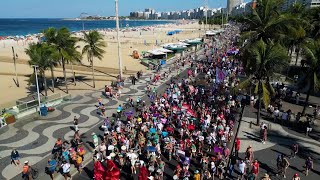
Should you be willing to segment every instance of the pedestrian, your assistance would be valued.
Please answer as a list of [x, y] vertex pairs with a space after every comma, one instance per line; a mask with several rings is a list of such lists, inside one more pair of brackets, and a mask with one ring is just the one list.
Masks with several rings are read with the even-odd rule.
[[290, 160], [291, 158], [295, 158], [296, 154], [298, 153], [299, 145], [297, 143], [293, 143], [291, 150]]
[[200, 180], [201, 176], [200, 178], [200, 174], [198, 170], [195, 170], [194, 179], [195, 180]]
[[70, 167], [71, 167], [69, 163], [67, 161], [63, 161], [63, 164], [61, 165], [62, 169], [62, 172], [65, 179], [66, 180], [68, 179], [68, 176], [71, 180]]
[[230, 157], [230, 162], [229, 173], [231, 176], [234, 171], [235, 167], [235, 166], [237, 162], [237, 156], [236, 158], [235, 153], [233, 153]]
[[267, 128], [265, 125], [262, 130], [262, 142], [264, 145], [267, 139]]
[[257, 160], [257, 158], [252, 165], [252, 173], [254, 174], [255, 178], [257, 178], [259, 173], [259, 164]]
[[75, 166], [77, 169], [80, 174], [82, 171], [82, 164], [83, 160], [79, 153], [77, 153], [75, 164]]
[[286, 126], [287, 125], [288, 117], [288, 113], [285, 111], [283, 111], [282, 114], [282, 122], [281, 120], [282, 124], [280, 124]]
[[275, 109], [273, 113], [274, 118], [274, 122], [277, 122], [279, 117], [280, 112], [278, 108], [276, 106]]
[[299, 97], [300, 99], [300, 93], [298, 91], [295, 96], [297, 106], [298, 105], [300, 101]]
[[241, 143], [240, 139], [238, 137], [236, 138], [235, 151], [235, 156], [238, 157]]
[[245, 160], [241, 160], [238, 166], [239, 170], [239, 175], [238, 179], [242, 180], [246, 172], [246, 167], [247, 169], [246, 164], [244, 161]]
[[84, 156], [86, 152], [83, 146], [82, 145], [78, 145], [77, 152], [82, 159], [83, 162], [84, 160]]
[[48, 159], [48, 163], [46, 168], [48, 176], [49, 175], [51, 179], [52, 180], [54, 179], [54, 173], [56, 169], [57, 163], [58, 162], [54, 159]]
[[16, 166], [20, 164], [20, 156], [17, 150], [15, 149], [13, 149], [11, 153], [11, 163], [14, 163]]
[[74, 130], [77, 131], [79, 131], [78, 126], [78, 119], [75, 115], [74, 117], [74, 121], [73, 122], [74, 126]]
[[90, 135], [92, 135], [94, 148], [96, 148], [98, 145], [98, 137], [97, 136], [94, 132]]
[[305, 175], [308, 176], [309, 169], [310, 170], [314, 169], [313, 168], [313, 162], [311, 157], [309, 157], [306, 159], [305, 166]]
[[280, 164], [280, 174], [282, 174], [283, 178], [286, 178], [286, 173], [287, 169], [290, 165], [289, 161], [287, 160], [283, 154], [281, 154], [280, 157], [279, 164], [280, 162], [279, 166]]
[[252, 145], [248, 145], [250, 146], [247, 148], [245, 155], [246, 154], [245, 158], [250, 162], [248, 163], [252, 163], [254, 157]]
[[300, 180], [300, 178], [298, 174], [299, 173], [295, 173], [292, 179], [293, 180]]

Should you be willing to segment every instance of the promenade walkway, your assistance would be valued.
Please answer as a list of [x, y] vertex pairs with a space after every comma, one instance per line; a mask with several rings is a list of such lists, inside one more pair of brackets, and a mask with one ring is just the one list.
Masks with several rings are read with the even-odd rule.
[[[267, 121], [262, 119], [261, 121], [270, 124], [271, 129], [268, 130], [268, 139], [266, 143], [262, 144], [260, 140], [260, 127], [253, 125], [250, 129], [250, 122], [256, 122], [255, 114], [251, 112], [251, 113], [248, 112], [250, 107], [246, 107], [246, 111], [247, 111], [242, 119], [241, 125], [238, 136], [241, 139], [240, 158], [244, 159], [245, 155], [246, 148], [250, 145], [252, 145], [254, 152], [254, 158], [259, 160], [260, 166], [260, 170], [259, 177], [262, 177], [265, 173], [269, 174], [272, 180], [284, 179], [280, 176], [276, 176], [277, 168], [276, 164], [276, 160], [279, 154], [283, 154], [289, 156], [291, 152], [291, 147], [294, 142], [299, 143], [299, 152], [296, 158], [290, 159], [288, 158], [290, 165], [286, 173], [287, 179], [291, 179], [294, 173], [298, 173], [302, 179], [320, 179], [320, 170], [319, 172], [320, 165], [319, 161], [320, 157], [319, 150], [320, 142], [304, 135], [305, 134], [298, 133], [288, 128], [272, 122]], [[307, 156], [311, 156], [314, 162], [314, 169], [307, 177], [303, 174], [304, 172], [304, 166], [305, 160]], [[232, 176], [236, 176], [235, 172]]]
[[[44, 167], [46, 166], [47, 160], [51, 155], [51, 151], [57, 138], [61, 138], [65, 140], [70, 140], [73, 136], [74, 132], [71, 127], [73, 126], [73, 117], [75, 116], [79, 117], [79, 129], [83, 139], [90, 141], [92, 140], [90, 134], [95, 131], [96, 132], [103, 122], [102, 118], [98, 112], [96, 107], [98, 98], [102, 98], [103, 102], [106, 107], [106, 112], [107, 116], [111, 116], [119, 104], [123, 104], [129, 96], [135, 98], [144, 96], [146, 87], [152, 73], [144, 74], [140, 80], [134, 86], [128, 81], [126, 82], [122, 91], [121, 97], [116, 100], [114, 99], [106, 99], [102, 93], [102, 91], [95, 91], [81, 95], [75, 96], [70, 103], [66, 103], [58, 107], [53, 113], [49, 113], [48, 117], [42, 117], [37, 120], [30, 119], [21, 121], [0, 129], [0, 157], [0, 168], [1, 170], [0, 179], [21, 179], [21, 175], [22, 165], [16, 166], [10, 163], [10, 154], [13, 148], [16, 148], [19, 152], [21, 157], [20, 161], [23, 162], [27, 160], [29, 161], [31, 165], [36, 165], [40, 172], [39, 179], [47, 179], [50, 177], [44, 173]], [[176, 76], [177, 72], [172, 72], [168, 79], [160, 80], [155, 85], [156, 89], [172, 77]], [[167, 71], [173, 62], [171, 61], [166, 66], [161, 69], [161, 73]], [[88, 153], [85, 159], [91, 159], [91, 154]], [[180, 68], [181, 71], [189, 67], [187, 64], [184, 68]]]

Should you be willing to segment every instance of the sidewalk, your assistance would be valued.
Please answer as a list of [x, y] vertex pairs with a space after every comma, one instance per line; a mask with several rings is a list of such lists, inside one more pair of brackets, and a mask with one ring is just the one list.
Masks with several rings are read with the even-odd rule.
[[[260, 127], [253, 125], [250, 129], [250, 122], [256, 122], [256, 118], [244, 117], [243, 116], [238, 136], [241, 141], [240, 158], [244, 159], [245, 155], [246, 148], [250, 145], [252, 145], [254, 152], [254, 158], [259, 160], [260, 166], [259, 178], [263, 176], [266, 172], [270, 175], [272, 180], [281, 179], [283, 178], [275, 176], [277, 170], [276, 161], [277, 156], [280, 154], [290, 155], [290, 149], [294, 141], [299, 144], [299, 152], [296, 158], [292, 159], [288, 159], [290, 163], [290, 166], [287, 171], [286, 175], [288, 179], [291, 179], [294, 173], [298, 173], [302, 179], [320, 179], [320, 174], [319, 170], [320, 166], [318, 161], [320, 157], [319, 151], [320, 143], [319, 142], [308, 137], [297, 133], [287, 128], [275, 123], [266, 121], [262, 119], [261, 122], [265, 122], [267, 124], [272, 128], [268, 130], [268, 141], [264, 144], [261, 143], [259, 135], [260, 131]], [[303, 173], [304, 168], [303, 168], [306, 156], [311, 156], [314, 161], [314, 168], [315, 170], [310, 173], [306, 178]]]

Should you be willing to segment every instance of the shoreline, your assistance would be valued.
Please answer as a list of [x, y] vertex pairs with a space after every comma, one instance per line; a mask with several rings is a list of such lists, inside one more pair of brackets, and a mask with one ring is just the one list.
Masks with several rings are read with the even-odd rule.
[[[122, 21], [126, 22], [129, 21], [134, 22], [132, 21], [141, 22], [165, 22], [162, 24], [140, 25], [135, 26], [135, 25], [128, 27], [120, 27], [120, 31], [127, 30], [131, 31], [129, 30], [140, 28], [140, 29], [147, 28], [158, 28], [159, 26], [170, 25], [176, 25], [183, 24], [183, 23], [178, 23], [178, 21], [176, 20], [120, 20], [120, 22]], [[41, 36], [42, 34], [41, 30], [37, 33], [30, 34], [26, 33], [18, 34], [6, 36], [1, 36], [1, 33], [0, 36], [0, 42], [2, 42], [4, 40], [12, 39], [25, 40], [26, 37], [32, 37]], [[112, 31], [116, 30], [116, 27], [96, 28], [91, 28], [83, 30], [77, 30], [73, 31], [70, 27], [67, 27], [70, 31], [73, 34], [80, 33], [83, 31], [87, 32], [92, 30], [103, 31]], [[63, 21], [74, 21], [78, 22], [85, 21], [116, 21], [114, 20], [107, 20], [109, 19], [103, 20], [74, 20], [76, 19], [71, 20], [61, 19]], [[196, 21], [188, 20], [184, 23], [184, 24], [190, 24], [195, 22]], [[34, 19], [40, 19], [42, 18], [31, 18]], [[42, 19], [47, 19], [48, 18], [44, 18]], [[17, 18], [14, 18], [11, 19], [15, 19]], [[19, 19], [19, 18], [18, 17], [17, 20]], [[56, 21], [58, 19], [57, 17]], [[20, 19], [20, 20], [24, 20], [22, 19]], [[23, 18], [26, 19], [28, 18]], [[1, 17], [0, 19], [1, 21]]]
[[[114, 19], [85, 19], [69, 18], [61, 18], [61, 20], [66, 21], [117, 21]], [[141, 19], [119, 19], [119, 21], [148, 21], [163, 22], [163, 21], [166, 22], [177, 22], [180, 20], [171, 20], [159, 19], [155, 20]]]

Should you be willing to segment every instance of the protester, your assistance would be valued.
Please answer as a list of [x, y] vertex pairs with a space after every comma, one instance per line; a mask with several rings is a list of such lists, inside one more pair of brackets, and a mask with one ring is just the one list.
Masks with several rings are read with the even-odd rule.
[[[243, 74], [242, 63], [234, 56], [228, 55], [227, 51], [238, 49], [231, 40], [233, 35], [239, 32], [237, 28], [227, 28], [227, 33], [218, 35], [219, 41], [210, 41], [203, 43], [204, 51], [200, 53], [207, 59], [198, 58], [192, 62], [193, 55], [187, 55], [173, 63], [171, 69], [175, 69], [180, 78], [171, 78], [168, 83], [168, 87], [164, 87], [164, 91], [157, 92], [156, 87], [151, 87], [154, 83], [166, 75], [159, 72], [150, 77], [150, 82], [146, 87], [151, 105], [146, 105], [142, 98], [138, 97], [136, 113], [132, 113], [118, 105], [116, 114], [104, 121], [102, 138], [100, 146], [97, 134], [92, 133], [92, 140], [95, 150], [93, 157], [95, 161], [94, 175], [96, 179], [120, 175], [118, 168], [131, 170], [132, 176], [136, 176], [140, 179], [145, 179], [147, 175], [149, 179], [163, 179], [165, 165], [163, 157], [170, 161], [174, 159], [178, 164], [172, 179], [196, 178], [209, 179], [217, 175], [220, 179], [224, 179], [224, 173], [230, 154], [228, 143], [232, 141], [237, 108], [241, 107], [241, 103], [238, 99], [239, 95], [235, 94], [234, 96], [230, 94], [230, 88], [240, 83], [235, 76]], [[201, 160], [201, 173], [196, 170], [193, 175], [190, 168], [191, 161]], [[185, 72], [181, 69], [182, 65], [187, 65], [191, 63], [191, 67]], [[253, 152], [252, 148], [248, 150], [250, 163], [253, 159]], [[240, 148], [240, 140], [237, 138], [237, 143], [236, 157]], [[243, 160], [241, 164], [244, 175], [246, 166]], [[107, 168], [100, 165], [106, 158]], [[236, 159], [232, 159], [233, 166], [236, 164]], [[198, 79], [202, 74], [206, 77]], [[135, 80], [131, 78], [133, 86]], [[76, 151], [80, 147], [74, 146]]]
[[67, 161], [63, 161], [63, 164], [61, 165], [62, 169], [62, 173], [65, 179], [66, 180], [67, 180], [69, 176], [70, 180], [71, 178], [70, 170], [71, 166]]
[[260, 167], [258, 162], [256, 159], [252, 165], [252, 172], [254, 175], [256, 179], [257, 177], [258, 176]]
[[292, 179], [293, 180], [300, 180], [300, 178], [298, 174], [299, 173], [295, 173]]
[[25, 161], [24, 164], [22, 174], [22, 178], [25, 179], [31, 180], [32, 179], [30, 169], [31, 171], [31, 167], [29, 165], [29, 161]]
[[53, 180], [54, 178], [54, 173], [56, 169], [57, 163], [58, 162], [54, 159], [49, 159], [48, 162], [47, 168], [47, 172], [51, 179]]
[[291, 150], [290, 160], [291, 158], [295, 158], [295, 157], [297, 154], [299, 149], [299, 145], [297, 143], [293, 143]]

